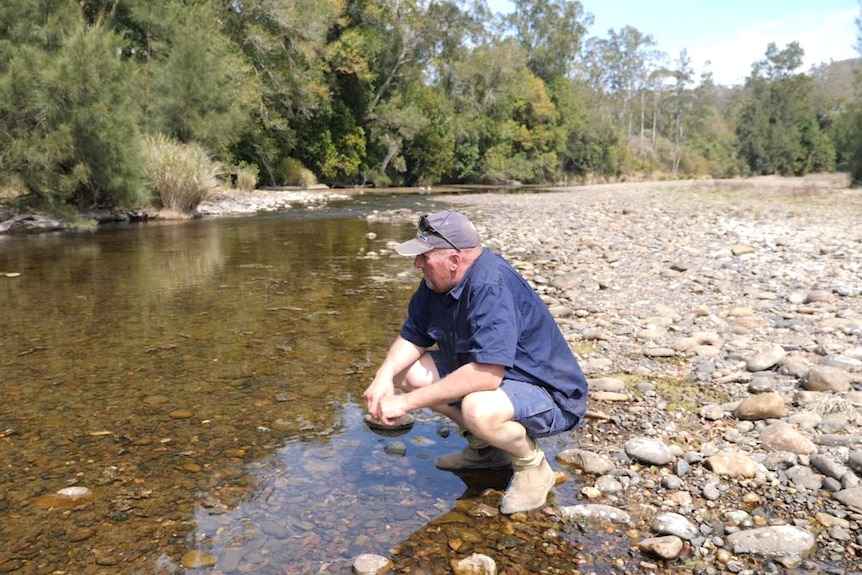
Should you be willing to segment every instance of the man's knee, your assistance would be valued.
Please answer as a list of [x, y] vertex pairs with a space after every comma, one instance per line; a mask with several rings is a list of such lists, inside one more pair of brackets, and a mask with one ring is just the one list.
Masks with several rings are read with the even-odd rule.
[[461, 409], [465, 420], [478, 427], [484, 427], [497, 424], [511, 419], [513, 414], [511, 406], [507, 405], [506, 396], [500, 390], [471, 393], [464, 397], [461, 402]]
[[408, 392], [417, 389], [430, 385], [439, 380], [439, 374], [432, 358], [430, 354], [425, 353], [405, 372], [404, 376], [395, 382], [401, 389]]

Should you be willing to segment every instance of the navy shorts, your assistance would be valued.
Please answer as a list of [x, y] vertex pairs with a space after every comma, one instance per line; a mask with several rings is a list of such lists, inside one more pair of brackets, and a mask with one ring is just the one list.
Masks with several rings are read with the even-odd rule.
[[[552, 397], [546, 388], [530, 383], [509, 379], [503, 379], [500, 388], [507, 395], [514, 407], [514, 415], [513, 420], [523, 425], [526, 429], [530, 437], [537, 438], [551, 436], [574, 428], [581, 421], [578, 417], [562, 410]], [[441, 378], [445, 377], [449, 372], [437, 349], [430, 352]], [[460, 401], [451, 404], [460, 408]]]

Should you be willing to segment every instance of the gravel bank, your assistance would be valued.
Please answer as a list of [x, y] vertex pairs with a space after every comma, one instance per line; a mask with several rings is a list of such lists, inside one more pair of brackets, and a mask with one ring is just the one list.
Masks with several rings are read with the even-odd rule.
[[567, 520], [600, 522], [604, 530], [633, 531], [632, 545], [642, 554], [644, 569], [702, 573], [774, 573], [796, 568], [809, 572], [858, 573], [862, 540], [862, 194], [831, 178], [790, 180], [767, 178], [747, 181], [590, 186], [548, 193], [451, 197], [452, 204], [473, 217], [488, 245], [503, 254], [528, 277], [553, 311], [591, 380], [591, 420], [571, 437], [571, 448], [559, 452], [558, 464], [576, 473], [585, 504], [554, 511]]

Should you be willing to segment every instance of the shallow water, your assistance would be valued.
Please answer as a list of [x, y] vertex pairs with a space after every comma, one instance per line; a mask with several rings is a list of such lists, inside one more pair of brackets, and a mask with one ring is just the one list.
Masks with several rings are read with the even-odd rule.
[[[450, 425], [423, 411], [411, 431], [397, 437], [379, 435], [364, 425], [361, 394], [401, 324], [406, 304], [420, 277], [407, 258], [373, 254], [410, 235], [412, 223], [369, 223], [364, 217], [370, 210], [406, 206], [420, 211], [428, 206], [422, 199], [368, 198], [314, 210], [300, 208], [259, 216], [116, 227], [85, 235], [48, 235], [0, 238], [0, 306], [4, 310], [0, 343], [0, 388], [5, 398], [0, 413], [0, 573], [192, 573], [215, 561], [215, 573], [350, 573], [350, 560], [362, 552], [388, 555], [456, 507], [464, 497], [482, 498], [482, 487], [499, 487], [500, 478], [470, 481], [433, 469], [435, 456], [462, 447]], [[558, 490], [558, 502], [575, 501], [577, 485]], [[71, 499], [56, 493], [67, 487], [82, 487], [83, 499]], [[395, 441], [403, 442], [406, 454], [388, 453]]]

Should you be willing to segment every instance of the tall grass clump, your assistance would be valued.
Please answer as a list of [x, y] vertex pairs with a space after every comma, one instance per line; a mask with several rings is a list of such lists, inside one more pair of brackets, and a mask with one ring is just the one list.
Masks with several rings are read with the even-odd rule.
[[257, 166], [253, 164], [249, 164], [245, 162], [241, 162], [237, 168], [236, 173], [236, 183], [239, 190], [245, 193], [251, 192], [256, 188], [259, 174], [259, 170]]
[[145, 156], [146, 166], [144, 172], [147, 187], [151, 194], [152, 202], [155, 207], [185, 214], [192, 213], [219, 185], [220, 165], [212, 160], [204, 148], [195, 143], [184, 144], [171, 139], [161, 133], [145, 137]]
[[293, 158], [286, 158], [282, 164], [282, 177], [285, 185], [291, 186], [308, 187], [317, 184], [317, 180], [314, 174], [308, 169], [304, 167], [300, 161]]

